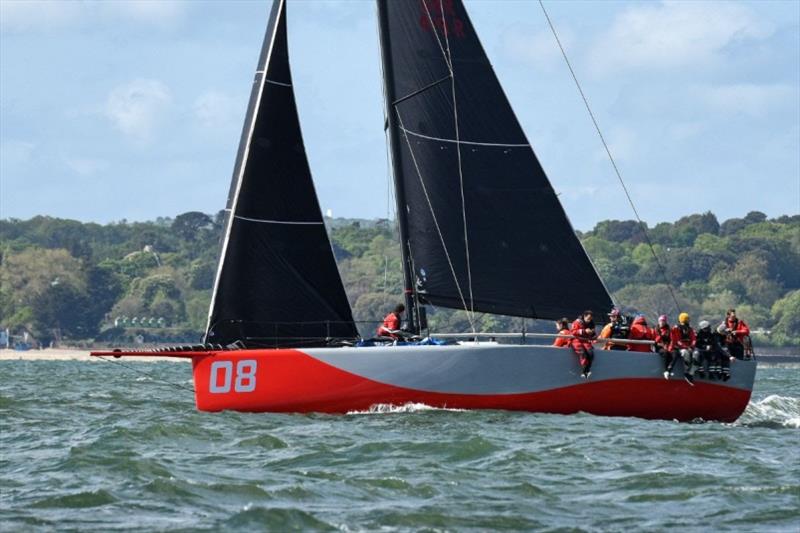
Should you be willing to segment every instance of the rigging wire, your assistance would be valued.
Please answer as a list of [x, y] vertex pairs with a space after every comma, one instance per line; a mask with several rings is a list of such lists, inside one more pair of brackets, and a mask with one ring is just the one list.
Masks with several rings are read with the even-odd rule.
[[195, 390], [186, 386], [157, 377], [148, 372], [141, 370], [117, 360], [109, 359], [104, 356], [96, 356], [100, 359], [106, 362], [115, 364], [127, 369], [132, 372], [149, 378], [158, 383], [191, 392], [194, 396]]
[[618, 179], [642, 231], [651, 253], [655, 261], [666, 284], [677, 311], [680, 311], [680, 306], [672, 286], [668, 278], [664, 267], [655, 251], [653, 244], [648, 233], [647, 226], [642, 220], [635, 205], [604, 137], [586, 96], [579, 82], [574, 70], [553, 24], [546, 10], [542, 0], [537, 0], [540, 6], [575, 84], [611, 163], [614, 171]]
[[[422, 2], [430, 24], [448, 69], [450, 75], [453, 106], [453, 115], [457, 156], [462, 213], [462, 222], [464, 230], [464, 236], [465, 254], [470, 305], [467, 307], [465, 299], [461, 296], [464, 309], [467, 314], [473, 333], [475, 332], [475, 318], [473, 288], [471, 273], [471, 266], [465, 202], [464, 183], [460, 137], [457, 108], [454, 71], [443, 5], [443, 0], [439, 0], [445, 45], [443, 46], [429, 9], [427, 2]], [[461, 290], [459, 286], [459, 294]]]
[[443, 25], [443, 29], [450, 72], [453, 107], [453, 114], [458, 166], [462, 211], [462, 219], [464, 231], [465, 254], [470, 302], [470, 313], [472, 316], [471, 325], [473, 325], [473, 334], [475, 331], [474, 327], [475, 319], [473, 288], [471, 273], [470, 249], [468, 236], [463, 172], [461, 147], [456, 95], [455, 76], [452, 57], [446, 23], [444, 13], [443, 0], [440, 0], [440, 6]]
[[[448, 250], [442, 233], [426, 186], [409, 138], [407, 133], [403, 133], [418, 177], [431, 214], [434, 225], [441, 243], [462, 304], [467, 314], [471, 329], [475, 329], [473, 317], [469, 314], [468, 309], [460, 282], [454, 268], [453, 262]], [[395, 108], [401, 130], [406, 131], [399, 110]]]

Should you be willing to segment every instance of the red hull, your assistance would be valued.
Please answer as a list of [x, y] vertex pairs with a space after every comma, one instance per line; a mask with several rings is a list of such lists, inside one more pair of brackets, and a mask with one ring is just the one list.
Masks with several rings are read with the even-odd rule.
[[227, 409], [249, 412], [311, 412], [342, 413], [365, 410], [375, 404], [390, 404], [421, 403], [436, 407], [472, 409], [500, 409], [565, 414], [581, 412], [609, 416], [631, 416], [649, 419], [671, 419], [686, 421], [698, 418], [732, 422], [742, 413], [750, 399], [751, 391], [709, 382], [698, 382], [692, 387], [681, 379], [626, 378], [590, 381], [559, 388], [534, 392], [506, 394], [466, 394], [435, 392], [406, 388], [376, 381], [342, 370], [297, 350], [274, 350], [269, 352], [268, 363], [243, 369], [253, 374], [241, 382], [246, 389], [252, 384], [253, 389], [245, 392], [233, 392], [230, 379], [227, 391], [210, 392], [210, 383], [224, 381], [221, 377], [211, 375], [212, 364], [219, 361], [234, 362], [260, 360], [258, 353], [232, 352], [193, 357], [193, 363], [197, 408], [203, 411], [218, 411]]

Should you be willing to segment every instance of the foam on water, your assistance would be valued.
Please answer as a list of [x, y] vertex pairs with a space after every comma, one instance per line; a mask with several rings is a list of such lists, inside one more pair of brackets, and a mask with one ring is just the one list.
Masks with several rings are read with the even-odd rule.
[[349, 411], [347, 415], [360, 415], [383, 414], [412, 413], [431, 411], [441, 411], [462, 412], [466, 410], [443, 407], [436, 407], [421, 403], [408, 402], [400, 405], [394, 404], [373, 404], [366, 410]]
[[800, 398], [773, 394], [757, 401], [751, 401], [742, 415], [733, 425], [752, 427], [782, 427], [800, 429]]

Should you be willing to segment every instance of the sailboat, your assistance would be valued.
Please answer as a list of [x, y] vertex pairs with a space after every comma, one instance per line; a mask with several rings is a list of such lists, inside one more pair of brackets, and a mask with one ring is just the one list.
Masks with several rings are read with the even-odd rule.
[[[750, 400], [756, 369], [755, 360], [734, 360], [729, 382], [697, 379], [693, 386], [684, 381], [680, 368], [673, 379], [664, 380], [662, 362], [658, 354], [598, 350], [590, 379], [585, 379], [571, 348], [478, 341], [442, 344], [434, 342], [396, 342], [375, 345], [360, 338], [335, 261], [306, 157], [294, 95], [288, 53], [285, 0], [274, 0], [255, 76], [227, 202], [225, 227], [204, 342], [194, 347], [159, 349], [152, 354], [191, 358], [197, 409], [207, 411], [347, 413], [378, 405], [415, 403], [466, 409], [500, 409], [569, 414], [579, 412], [658, 419], [734, 421]], [[385, 95], [385, 123], [392, 161], [409, 329], [418, 334], [425, 326], [425, 305], [460, 309], [469, 315], [488, 313], [543, 319], [574, 316], [584, 309], [609, 310], [614, 302], [581, 244], [504, 93], [461, 0], [377, 0]], [[94, 356], [142, 356], [144, 352], [94, 352]]]

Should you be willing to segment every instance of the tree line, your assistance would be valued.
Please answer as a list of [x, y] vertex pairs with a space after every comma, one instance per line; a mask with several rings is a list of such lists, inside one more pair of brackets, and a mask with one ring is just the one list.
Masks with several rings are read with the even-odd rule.
[[[145, 340], [168, 342], [197, 342], [204, 329], [215, 271], [224, 216], [192, 212], [148, 222], [120, 222], [103, 225], [39, 216], [28, 220], [0, 219], [0, 326], [16, 334], [26, 331], [45, 345], [52, 341], [126, 342], [138, 336]], [[720, 223], [711, 212], [684, 217], [673, 223], [659, 223], [646, 231], [635, 221], [602, 220], [590, 231], [578, 235], [616, 301], [629, 313], [643, 312], [651, 321], [661, 313], [676, 314], [668, 284], [674, 287], [681, 311], [688, 311], [694, 320], [721, 320], [726, 309], [733, 306], [752, 328], [763, 330], [755, 342], [776, 345], [800, 345], [800, 215], [770, 219], [758, 211]], [[329, 219], [327, 223], [338, 265], [357, 320], [372, 321], [381, 318], [402, 296], [401, 254], [394, 224], [386, 220]], [[552, 323], [485, 314], [478, 317], [477, 327], [484, 331], [551, 331]], [[432, 330], [467, 331], [469, 324], [464, 312], [435, 308], [428, 310]]]

